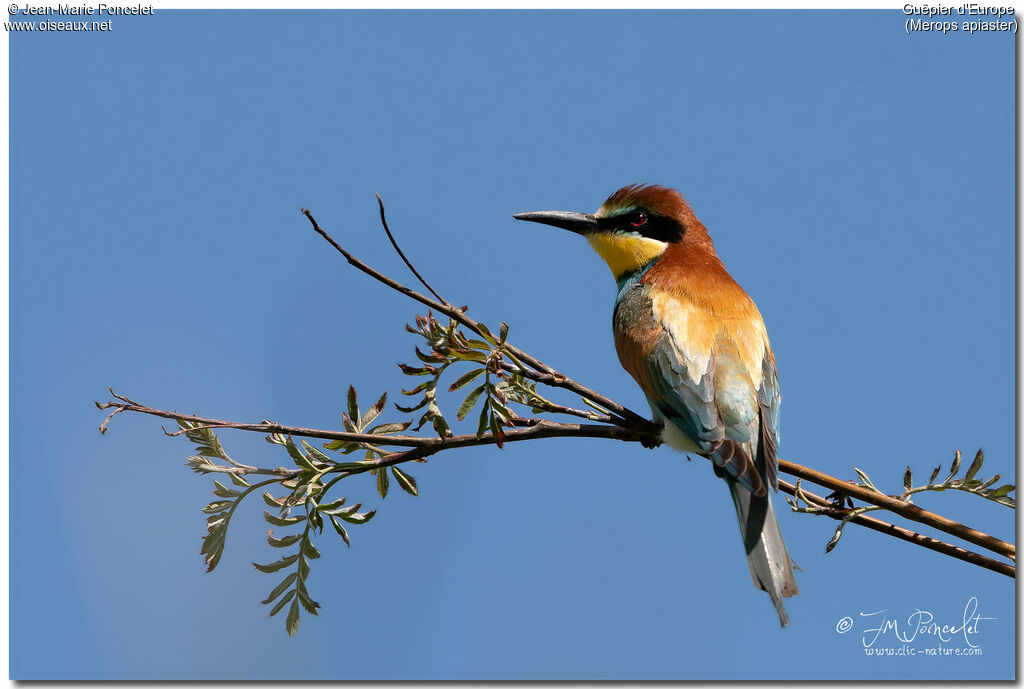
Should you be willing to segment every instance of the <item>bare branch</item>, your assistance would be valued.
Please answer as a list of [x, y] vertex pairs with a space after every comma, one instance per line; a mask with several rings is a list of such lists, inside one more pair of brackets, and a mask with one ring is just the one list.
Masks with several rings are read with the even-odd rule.
[[451, 307], [452, 305], [435, 291], [425, 280], [411, 263], [402, 251], [389, 228], [385, 215], [385, 211], [382, 199], [379, 194], [375, 194], [378, 201], [381, 222], [386, 233], [392, 245], [400, 257], [413, 274], [428, 291], [440, 302], [446, 306]]
[[[115, 415], [125, 410], [125, 407], [117, 407], [110, 413], [99, 427], [100, 434], [105, 434], [107, 430], [109, 422], [112, 420]], [[110, 408], [108, 405], [102, 405], [97, 400], [96, 404], [97, 408], [102, 409]]]

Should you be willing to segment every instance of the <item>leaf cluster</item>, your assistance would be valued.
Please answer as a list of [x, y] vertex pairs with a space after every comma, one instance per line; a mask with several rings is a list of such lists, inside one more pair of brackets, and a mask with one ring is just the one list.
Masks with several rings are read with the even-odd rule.
[[[227, 473], [233, 488], [215, 479], [213, 493], [216, 498], [202, 510], [207, 514], [207, 531], [200, 549], [211, 572], [221, 559], [231, 518], [242, 500], [258, 488], [275, 484], [287, 491], [278, 498], [266, 490], [262, 498], [271, 510], [264, 510], [264, 519], [273, 527], [297, 529], [285, 535], [275, 535], [273, 529], [267, 532], [267, 541], [272, 548], [295, 548], [294, 552], [268, 564], [252, 563], [261, 572], [274, 573], [287, 569], [292, 569], [273, 589], [263, 603], [272, 606], [270, 615], [275, 616], [287, 606], [286, 626], [289, 636], [297, 631], [301, 609], [316, 616], [320, 604], [311, 598], [307, 586], [311, 560], [319, 559], [320, 553], [313, 540], [329, 524], [347, 546], [352, 545], [347, 526], [367, 523], [375, 516], [376, 510], [360, 511], [362, 503], [348, 505], [345, 497], [329, 498], [328, 493], [343, 478], [367, 472], [375, 477], [377, 489], [383, 498], [388, 494], [389, 473], [407, 493], [418, 495], [417, 482], [411, 475], [395, 466], [379, 468], [377, 459], [388, 453], [371, 442], [332, 441], [323, 448], [345, 455], [361, 450], [365, 452], [364, 461], [342, 462], [301, 438], [297, 444], [291, 436], [274, 433], [266, 436], [267, 442], [284, 448], [294, 468], [278, 467], [271, 478], [252, 485], [244, 475], [254, 468], [239, 464], [230, 458], [212, 429], [185, 421], [178, 422], [187, 437], [196, 444], [196, 455], [187, 458], [186, 464], [199, 473]], [[406, 430], [411, 422], [373, 424], [386, 406], [386, 394], [367, 410], [360, 414], [356, 390], [350, 386], [347, 397], [347, 410], [341, 414], [347, 432], [385, 437]], [[230, 465], [219, 464], [216, 459], [227, 461]]]
[[421, 366], [399, 365], [404, 374], [412, 376], [430, 376], [427, 380], [402, 393], [410, 396], [421, 395], [419, 402], [411, 407], [396, 406], [402, 412], [410, 413], [426, 407], [426, 411], [419, 419], [415, 431], [429, 421], [441, 438], [451, 436], [451, 430], [438, 405], [436, 395], [440, 379], [450, 366], [463, 363], [471, 364], [448, 387], [449, 393], [469, 388], [456, 410], [456, 420], [463, 421], [479, 406], [476, 434], [478, 438], [491, 431], [498, 446], [503, 447], [505, 435], [504, 428], [515, 426], [521, 417], [509, 405], [514, 402], [530, 408], [533, 413], [562, 412], [567, 409], [544, 398], [537, 390], [537, 383], [523, 374], [528, 370], [507, 347], [508, 325], [501, 322], [497, 337], [484, 324], [477, 324], [481, 339], [467, 335], [453, 318], [444, 325], [429, 312], [426, 316], [417, 316], [415, 325], [406, 325], [407, 330], [423, 337], [430, 349], [425, 353], [417, 347], [415, 351]]
[[306, 582], [310, 572], [310, 561], [320, 559], [320, 552], [313, 542], [313, 534], [322, 534], [325, 518], [347, 545], [351, 545], [350, 538], [343, 522], [354, 524], [365, 524], [373, 518], [376, 510], [360, 513], [361, 504], [345, 506], [346, 498], [342, 497], [329, 503], [318, 503], [314, 497], [308, 497], [303, 503], [304, 513], [292, 516], [288, 497], [277, 498], [268, 492], [263, 492], [263, 501], [276, 512], [264, 510], [264, 519], [272, 525], [279, 527], [301, 527], [301, 531], [282, 536], [275, 536], [273, 529], [267, 531], [267, 541], [271, 547], [283, 549], [295, 546], [294, 552], [268, 564], [253, 563], [254, 567], [264, 573], [274, 573], [294, 566], [294, 571], [286, 575], [274, 588], [262, 603], [266, 605], [274, 604], [270, 611], [271, 618], [289, 605], [289, 610], [286, 616], [286, 629], [290, 637], [297, 631], [300, 615], [300, 608], [316, 616], [321, 605], [310, 597]]

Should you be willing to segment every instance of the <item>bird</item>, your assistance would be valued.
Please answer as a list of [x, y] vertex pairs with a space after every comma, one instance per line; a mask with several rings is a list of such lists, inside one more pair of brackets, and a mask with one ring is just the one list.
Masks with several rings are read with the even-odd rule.
[[710, 459], [715, 474], [727, 483], [737, 515], [753, 584], [769, 594], [783, 628], [790, 622], [782, 599], [799, 593], [793, 562], [786, 547], [772, 504], [771, 491], [778, 488], [777, 454], [780, 395], [775, 359], [761, 314], [751, 298], [729, 274], [716, 251], [708, 231], [679, 192], [666, 186], [633, 184], [615, 191], [594, 214], [564, 211], [537, 211], [513, 215], [517, 220], [541, 223], [581, 234], [611, 269], [617, 287], [613, 315], [614, 344], [620, 363], [644, 392], [655, 420], [663, 425], [662, 441], [680, 451]]

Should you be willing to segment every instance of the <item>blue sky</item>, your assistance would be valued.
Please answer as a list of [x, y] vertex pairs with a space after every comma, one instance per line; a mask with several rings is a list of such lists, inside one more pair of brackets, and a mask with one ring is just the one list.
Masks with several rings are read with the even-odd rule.
[[[277, 581], [248, 564], [274, 560], [255, 501], [235, 518], [221, 567], [207, 576], [198, 553], [210, 483], [182, 466], [189, 444], [162, 436], [159, 420], [121, 415], [105, 437], [96, 433], [106, 386], [155, 406], [235, 419], [339, 428], [346, 385], [355, 384], [366, 401], [409, 385], [394, 363], [411, 360], [416, 339], [402, 329], [421, 309], [353, 271], [311, 231], [298, 209], [306, 206], [354, 254], [409, 281], [378, 227], [374, 192], [382, 194], [401, 244], [438, 290], [487, 323], [509, 322], [513, 343], [638, 411], [645, 408], [641, 392], [617, 364], [609, 326], [615, 285], [600, 260], [575, 235], [511, 220], [514, 212], [552, 208], [593, 211], [617, 187], [640, 180], [678, 187], [708, 227], [726, 265], [761, 307], [776, 352], [782, 389], [781, 456], [851, 480], [857, 465], [888, 491], [898, 493], [905, 464], [922, 480], [956, 448], [987, 451], [983, 475], [1014, 476], [1014, 165], [1013, 36], [906, 34], [902, 12], [158, 12], [156, 17], [115, 18], [111, 33], [10, 34], [11, 673], [14, 678], [417, 678], [714, 679], [1009, 678], [1014, 671], [1013, 580], [852, 526], [832, 554], [822, 553], [835, 523], [778, 507], [789, 548], [802, 567], [801, 595], [787, 603], [793, 624], [781, 631], [766, 595], [751, 587], [728, 494], [704, 461], [612, 442], [559, 440], [454, 452], [413, 467], [422, 495], [377, 498], [368, 479], [354, 479], [344, 494], [380, 509], [373, 523], [352, 529], [352, 549], [326, 533], [308, 585], [324, 610], [292, 639], [259, 602]], [[959, 624], [969, 598], [979, 600], [981, 657], [865, 657], [860, 614], [887, 609], [895, 619], [926, 609], [941, 623]], [[920, 496], [920, 504], [1012, 541], [1013, 513], [970, 495]], [[223, 433], [225, 447], [243, 461], [272, 467], [287, 461], [259, 437]], [[835, 632], [845, 615], [859, 620], [850, 634]]]

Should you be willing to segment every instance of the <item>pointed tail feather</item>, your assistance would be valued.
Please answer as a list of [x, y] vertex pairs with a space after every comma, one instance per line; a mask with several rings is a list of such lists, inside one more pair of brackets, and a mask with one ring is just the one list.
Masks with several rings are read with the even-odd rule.
[[768, 593], [778, 613], [781, 625], [785, 627], [790, 622], [781, 598], [797, 595], [799, 590], [793, 570], [793, 563], [786, 548], [772, 505], [770, 494], [757, 496], [734, 480], [727, 480], [737, 513], [752, 579], [755, 585]]

